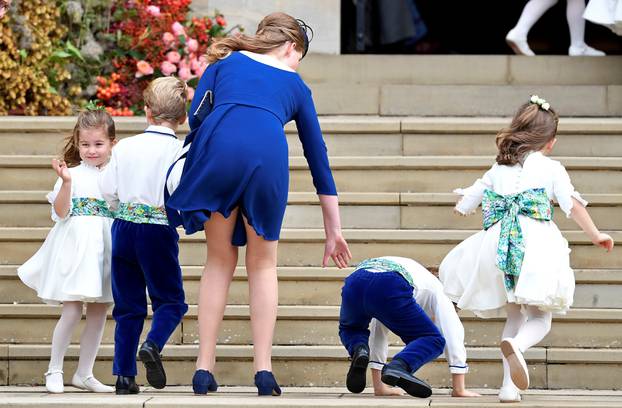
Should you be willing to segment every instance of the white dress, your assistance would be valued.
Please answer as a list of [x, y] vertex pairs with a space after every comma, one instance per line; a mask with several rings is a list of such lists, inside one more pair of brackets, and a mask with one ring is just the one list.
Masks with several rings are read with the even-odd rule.
[[604, 25], [618, 35], [622, 36], [622, 0], [590, 0], [584, 12], [583, 17], [588, 20], [596, 24]]
[[[73, 215], [83, 212], [92, 207], [92, 199], [104, 200], [97, 184], [100, 170], [83, 162], [78, 166], [69, 169], [72, 179], [72, 203], [69, 213], [65, 218], [61, 218], [56, 214], [52, 205], [52, 219], [56, 222], [42, 246], [28, 261], [18, 268], [18, 275], [25, 284], [35, 290], [43, 301], [50, 304], [58, 304], [64, 301], [78, 301], [108, 303], [113, 302], [111, 287], [111, 227], [113, 219], [106, 216], [82, 215]], [[48, 201], [53, 204], [62, 184], [60, 177], [55, 185], [54, 190], [47, 195]]]
[[[523, 234], [525, 249], [520, 275], [513, 290], [506, 290], [504, 283], [504, 274], [496, 265], [496, 257], [501, 221], [487, 230], [483, 230], [469, 237], [452, 250], [440, 264], [439, 277], [443, 283], [445, 294], [462, 309], [469, 310], [481, 317], [496, 317], [505, 315], [504, 304], [514, 303], [538, 306], [542, 310], [563, 314], [572, 306], [575, 285], [573, 272], [569, 263], [570, 250], [567, 242], [553, 221], [542, 221], [519, 215], [519, 221]], [[539, 152], [532, 152], [525, 160], [523, 165], [506, 166], [496, 164], [469, 188], [454, 190], [463, 197], [456, 207], [463, 214], [470, 214], [480, 205], [485, 190], [489, 189], [500, 195], [510, 195], [534, 188], [544, 188], [549, 198], [558, 202], [561, 209], [569, 218], [573, 203], [573, 197], [586, 206], [587, 202], [576, 192], [564, 167], [557, 161], [548, 158]]]

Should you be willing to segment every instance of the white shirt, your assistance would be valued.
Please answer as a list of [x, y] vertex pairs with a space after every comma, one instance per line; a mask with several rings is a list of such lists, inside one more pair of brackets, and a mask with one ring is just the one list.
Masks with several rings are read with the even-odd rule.
[[141, 134], [121, 140], [113, 148], [111, 159], [99, 178], [99, 185], [103, 196], [113, 210], [117, 210], [119, 202], [128, 203], [140, 203], [155, 207], [164, 207], [164, 190], [166, 174], [170, 166], [178, 156], [182, 148], [183, 142], [177, 139], [173, 130], [167, 127], [151, 125]]
[[[452, 374], [460, 374], [468, 372], [466, 349], [464, 345], [464, 329], [452, 303], [444, 293], [443, 286], [439, 280], [424, 267], [412, 259], [400, 257], [384, 257], [380, 259], [386, 259], [397, 263], [404, 267], [411, 276], [414, 283], [413, 295], [418, 305], [420, 305], [427, 315], [432, 318], [446, 341], [445, 354]], [[388, 354], [388, 339], [389, 329], [374, 318], [371, 323], [369, 343], [370, 347], [370, 367], [378, 370], [382, 369], [382, 363], [386, 362]]]
[[547, 157], [540, 152], [532, 152], [525, 159], [523, 165], [517, 164], [513, 166], [495, 164], [479, 179], [471, 186], [467, 188], [454, 190], [454, 192], [464, 196], [456, 206], [456, 209], [463, 214], [470, 214], [480, 205], [485, 190], [489, 189], [500, 195], [509, 195], [519, 193], [532, 188], [544, 188], [551, 200], [556, 201], [569, 218], [573, 204], [572, 198], [577, 199], [583, 206], [587, 206], [588, 202], [582, 199], [579, 193], [575, 191], [567, 171], [560, 162]]

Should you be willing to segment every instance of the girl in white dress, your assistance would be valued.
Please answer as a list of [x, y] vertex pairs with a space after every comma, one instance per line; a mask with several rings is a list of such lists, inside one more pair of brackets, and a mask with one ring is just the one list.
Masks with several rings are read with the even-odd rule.
[[110, 270], [111, 258], [111, 233], [112, 215], [99, 190], [98, 179], [101, 168], [108, 162], [115, 139], [115, 127], [112, 118], [103, 110], [91, 110], [80, 113], [72, 135], [68, 140], [63, 153], [63, 161], [53, 160], [52, 165], [59, 177], [52, 192], [46, 196], [52, 207], [52, 218], [55, 224], [39, 251], [18, 269], [18, 275], [25, 284], [37, 291], [37, 295], [45, 302], [51, 304], [62, 304], [62, 313], [53, 333], [49, 368], [45, 375], [47, 390], [52, 393], [63, 393], [63, 359], [71, 340], [72, 333], [82, 317], [83, 301], [86, 305], [86, 325], [81, 337], [78, 367], [71, 383], [78, 388], [96, 392], [114, 392], [113, 388], [100, 383], [93, 375], [92, 370], [103, 333], [108, 308], [112, 302]]
[[553, 221], [551, 200], [555, 200], [567, 217], [572, 217], [594, 243], [610, 251], [614, 244], [612, 238], [596, 228], [585, 208], [587, 204], [575, 190], [565, 169], [560, 163], [547, 157], [556, 142], [558, 116], [546, 101], [533, 95], [529, 102], [520, 107], [509, 128], [501, 130], [495, 139], [499, 151], [494, 165], [470, 187], [456, 190], [462, 197], [454, 209], [461, 215], [471, 214], [481, 202], [485, 228], [462, 242], [447, 255], [440, 265], [439, 274], [447, 295], [459, 308], [469, 310], [484, 318], [506, 314], [507, 318], [502, 337], [501, 347], [503, 356], [504, 378], [499, 397], [502, 402], [521, 401], [519, 389], [526, 389], [529, 384], [529, 375], [522, 353], [542, 340], [551, 328], [552, 312], [563, 314], [571, 307], [574, 291], [574, 276], [569, 264], [569, 245]]

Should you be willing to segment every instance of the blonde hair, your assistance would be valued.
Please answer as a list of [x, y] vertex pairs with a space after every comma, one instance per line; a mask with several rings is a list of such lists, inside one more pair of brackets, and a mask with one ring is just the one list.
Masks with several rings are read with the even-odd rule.
[[112, 143], [116, 137], [114, 120], [104, 109], [96, 109], [94, 110], [84, 110], [79, 113], [72, 135], [67, 138], [62, 152], [62, 156], [68, 167], [73, 167], [79, 165], [81, 161], [79, 150], [79, 136], [81, 130], [92, 129], [103, 129], [109, 139]]
[[285, 13], [279, 12], [275, 12], [265, 17], [259, 24], [255, 36], [250, 36], [241, 34], [234, 36], [215, 39], [212, 45], [207, 49], [207, 59], [209, 63], [225, 58], [233, 51], [244, 50], [263, 54], [279, 47], [288, 41], [296, 44], [296, 50], [304, 53], [307, 42], [306, 38], [305, 28], [293, 17]]
[[187, 92], [187, 84], [175, 77], [170, 76], [168, 77], [163, 77], [153, 80], [143, 92], [143, 97], [145, 104], [151, 111], [153, 119], [156, 123], [167, 122], [174, 122], [178, 123], [186, 116]]
[[509, 128], [502, 129], [496, 136], [496, 143], [498, 150], [496, 162], [502, 165], [513, 165], [518, 163], [522, 164], [527, 154], [532, 151], [540, 151], [552, 140], [556, 137], [557, 129], [559, 118], [556, 112], [551, 108], [547, 110], [542, 109], [538, 104], [529, 102], [522, 105], [518, 110], [513, 119]]

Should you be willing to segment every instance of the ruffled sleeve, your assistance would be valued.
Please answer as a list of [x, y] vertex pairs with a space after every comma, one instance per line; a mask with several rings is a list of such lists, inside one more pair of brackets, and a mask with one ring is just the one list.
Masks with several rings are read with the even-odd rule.
[[580, 202], [585, 208], [588, 204], [588, 202], [582, 198], [580, 194], [575, 189], [566, 170], [561, 163], [556, 163], [556, 167], [554, 172], [553, 185], [553, 191], [555, 199], [568, 218], [571, 218], [571, 211], [573, 207], [573, 198]]
[[63, 180], [59, 177], [56, 182], [52, 191], [47, 194], [46, 197], [47, 201], [51, 204], [51, 219], [55, 222], [59, 222], [68, 219], [72, 209], [72, 202], [70, 199], [70, 205], [68, 213], [65, 217], [60, 217], [56, 212], [54, 207], [54, 203], [63, 184]]
[[457, 203], [455, 207], [457, 211], [464, 215], [472, 214], [482, 201], [485, 189], [492, 189], [492, 181], [491, 174], [496, 165], [495, 163], [492, 168], [485, 173], [480, 179], [476, 180], [474, 184], [469, 187], [455, 189], [453, 192], [462, 196], [461, 200]]

